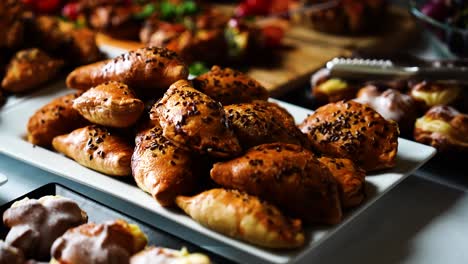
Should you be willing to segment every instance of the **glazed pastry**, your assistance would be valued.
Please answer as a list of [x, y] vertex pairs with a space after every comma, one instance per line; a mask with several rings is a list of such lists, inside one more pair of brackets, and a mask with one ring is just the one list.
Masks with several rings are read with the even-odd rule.
[[36, 48], [23, 50], [16, 53], [15, 55], [8, 65], [5, 76], [1, 84], [2, 89], [9, 92], [20, 93], [33, 89], [55, 77], [63, 65], [63, 61], [54, 59], [50, 57], [42, 51]]
[[179, 251], [171, 249], [151, 246], [147, 248], [133, 256], [130, 260], [130, 264], [188, 264], [211, 264], [210, 259], [205, 255], [198, 253], [189, 253], [184, 247]]
[[0, 241], [0, 264], [23, 264], [25, 263], [25, 259], [23, 254], [22, 251], [17, 248], [10, 245], [1, 240]]
[[375, 85], [367, 85], [359, 90], [355, 101], [363, 104], [367, 104], [388, 120], [392, 120], [398, 123], [399, 127], [402, 132], [411, 132], [414, 126], [414, 122], [418, 116], [418, 107], [414, 100], [408, 95], [404, 94], [397, 90], [393, 89], [388, 89], [382, 93]]
[[274, 143], [261, 145], [250, 149], [242, 156], [229, 161], [216, 163], [211, 170], [211, 177], [215, 182], [224, 187], [238, 189], [259, 197], [279, 206], [283, 211], [312, 223], [335, 224], [341, 222], [342, 214], [337, 184], [327, 167], [319, 162], [313, 153], [297, 145], [281, 143]]
[[205, 153], [215, 157], [231, 157], [241, 153], [241, 148], [238, 141], [233, 132], [229, 122], [226, 118], [225, 112], [223, 106], [206, 95], [194, 89], [188, 81], [180, 80], [170, 86], [169, 90], [165, 94], [163, 98], [154, 105], [150, 112], [150, 117], [154, 120], [158, 119], [160, 124], [163, 129], [163, 136], [182, 147], [196, 151], [203, 154]]
[[75, 110], [72, 107], [74, 99], [78, 97], [81, 93], [74, 93], [56, 98], [36, 111], [34, 115], [30, 117], [27, 127], [27, 138], [29, 142], [35, 145], [46, 147], [51, 146], [54, 137], [70, 132], [77, 128], [85, 126], [88, 122]]
[[70, 229], [55, 241], [51, 250], [51, 254], [56, 264], [82, 264], [86, 263], [101, 264], [128, 264], [132, 255], [142, 250], [147, 245], [147, 238], [137, 225], [128, 223], [122, 220], [116, 220], [101, 224], [89, 223]]
[[455, 84], [432, 83], [424, 81], [414, 85], [411, 89], [410, 94], [413, 99], [422, 105], [424, 109], [428, 109], [434, 106], [439, 105], [453, 105], [462, 98], [462, 89], [459, 85]]
[[296, 127], [294, 119], [287, 111], [276, 104], [265, 101], [257, 101], [250, 103], [228, 105], [224, 107], [228, 119], [232, 125], [234, 131], [243, 149], [245, 149], [262, 144], [268, 143], [279, 142], [289, 143], [301, 145], [303, 141], [304, 136], [300, 130]]
[[96, 33], [86, 28], [81, 28], [77, 29], [73, 29], [70, 33], [71, 37], [69, 52], [66, 56], [68, 57], [68, 61], [72, 61], [72, 64], [77, 64], [81, 65], [91, 63], [99, 60], [103, 58], [103, 56], [98, 47], [96, 43]]
[[158, 125], [144, 130], [137, 135], [136, 144], [131, 163], [132, 170], [132, 174], [138, 186], [144, 191], [149, 193], [163, 206], [170, 206], [174, 204], [175, 198], [178, 195], [188, 194], [193, 191], [196, 185], [196, 179], [193, 169], [191, 153], [178, 147], [163, 136], [162, 128]]
[[434, 106], [425, 115], [416, 121], [414, 135], [415, 140], [424, 144], [432, 145], [440, 151], [449, 152], [456, 152], [460, 151], [464, 152], [468, 151], [468, 115], [461, 113], [449, 106]]
[[328, 69], [321, 69], [312, 75], [311, 79], [312, 93], [316, 101], [321, 104], [324, 104], [332, 102], [337, 102], [343, 100], [349, 100], [355, 97], [357, 90], [355, 86], [344, 80], [336, 78], [330, 78]]
[[22, 2], [15, 0], [2, 0], [0, 3], [0, 48], [17, 49], [22, 45], [24, 38], [24, 24], [22, 20], [22, 17], [24, 13], [24, 6]]
[[304, 243], [304, 236], [300, 220], [287, 218], [274, 206], [255, 197], [236, 190], [213, 189], [191, 197], [178, 196], [176, 200], [177, 205], [186, 213], [195, 220], [201, 224], [220, 233], [252, 243], [263, 247], [280, 249], [301, 247]]
[[90, 27], [98, 31], [104, 32], [105, 34], [116, 38], [128, 40], [134, 40], [138, 38], [138, 34], [141, 26], [139, 22], [135, 17], [135, 14], [142, 12], [143, 7], [138, 4], [126, 4], [116, 2], [118, 3], [105, 3], [102, 5], [96, 6], [89, 9], [89, 23]]
[[37, 259], [45, 259], [49, 257], [50, 250], [52, 243], [68, 229], [82, 224], [87, 222], [87, 216], [85, 212], [81, 210], [75, 202], [67, 198], [56, 196], [45, 196], [37, 200], [26, 198], [15, 203], [3, 213], [3, 222], [10, 230], [7, 235], [5, 241], [8, 244], [18, 248], [23, 252], [26, 257]]
[[187, 79], [188, 75], [188, 70], [185, 64], [179, 58], [176, 53], [163, 48], [153, 47], [147, 47], [125, 53], [113, 59], [106, 60], [79, 67], [69, 74], [66, 81], [68, 87], [77, 89], [86, 90], [92, 87], [108, 81], [116, 81], [124, 83], [131, 87], [137, 91], [146, 94], [156, 94], [166, 89], [173, 83], [181, 79]]
[[399, 132], [397, 124], [392, 121], [387, 121], [383, 117], [370, 107], [353, 101], [345, 102], [332, 103], [319, 108], [311, 115], [307, 117], [299, 127], [308, 137], [313, 148], [327, 156], [339, 158], [347, 158], [352, 160], [360, 167], [367, 171], [372, 171], [394, 167], [398, 144], [398, 136]]
[[73, 159], [80, 164], [91, 169], [113, 176], [127, 176], [131, 175], [131, 157], [133, 152], [133, 148], [125, 139], [110, 132], [105, 128], [95, 125], [92, 125], [77, 129], [68, 134], [55, 137], [52, 143], [55, 150]]
[[77, 110], [82, 116], [93, 123], [105, 126], [123, 128], [133, 125], [140, 117], [144, 109], [144, 103], [136, 97], [135, 93], [126, 85], [118, 82], [110, 81], [96, 86], [85, 92], [73, 102], [73, 108]]
[[245, 74], [229, 68], [222, 68], [218, 66], [213, 66], [210, 71], [197, 77], [193, 81], [194, 87], [198, 90], [206, 94], [215, 100], [220, 102], [225, 105], [244, 103], [252, 102], [254, 100], [267, 100], [269, 95], [267, 90], [259, 83]]
[[365, 171], [356, 166], [350, 159], [338, 158], [332, 158], [323, 156], [319, 158], [319, 162], [326, 166], [330, 171], [332, 175], [336, 180], [338, 184], [338, 189], [339, 189], [342, 207], [345, 209], [355, 207], [361, 204], [365, 197]]

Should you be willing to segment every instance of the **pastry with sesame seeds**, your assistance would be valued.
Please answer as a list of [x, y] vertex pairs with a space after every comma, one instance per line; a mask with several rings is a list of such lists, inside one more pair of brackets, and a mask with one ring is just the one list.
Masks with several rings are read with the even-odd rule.
[[195, 220], [201, 224], [220, 233], [249, 242], [256, 245], [268, 248], [279, 249], [286, 249], [297, 248], [303, 246], [305, 240], [301, 221], [297, 219], [292, 219], [285, 216], [273, 205], [263, 201], [258, 198], [236, 190], [228, 190], [219, 188], [209, 190], [192, 197], [177, 196], [176, 201], [177, 205], [186, 213]]
[[140, 94], [149, 95], [161, 94], [173, 83], [179, 80], [188, 78], [188, 69], [184, 62], [179, 58], [177, 54], [164, 48], [152, 47], [147, 47], [125, 53], [113, 59], [106, 60], [83, 66], [77, 68], [67, 76], [66, 83], [68, 87], [76, 89], [85, 90], [108, 81], [118, 81], [126, 84]]
[[251, 103], [235, 104], [229, 105], [224, 107], [228, 119], [231, 123], [235, 133], [238, 138], [242, 148], [247, 149], [251, 147], [267, 143], [281, 142], [286, 143], [296, 144], [300, 145], [307, 140], [303, 134], [297, 127], [293, 117], [284, 109], [274, 103], [263, 101], [255, 101]]
[[3, 90], [15, 93], [19, 93], [34, 89], [40, 85], [54, 78], [58, 74], [64, 63], [62, 60], [54, 59], [49, 56], [44, 52], [36, 48], [21, 50], [14, 55], [7, 67], [5, 75], [1, 83], [1, 87]]
[[299, 127], [302, 132], [306, 134], [313, 148], [327, 156], [339, 158], [347, 158], [354, 161], [356, 165], [368, 172], [378, 170], [394, 167], [398, 146], [398, 139], [399, 131], [397, 123], [393, 121], [387, 121], [377, 112], [370, 107], [353, 101], [344, 102], [344, 100], [336, 103], [331, 103], [319, 108], [311, 115], [307, 117]]
[[290, 215], [300, 218], [309, 223], [336, 224], [342, 220], [342, 213], [337, 183], [326, 166], [320, 163], [312, 152], [298, 145], [281, 143], [273, 143], [258, 146], [250, 149], [242, 156], [229, 161], [216, 163], [210, 173], [212, 179], [218, 184], [226, 188], [234, 188], [259, 197], [276, 205]]
[[54, 149], [79, 163], [84, 166], [111, 176], [131, 176], [131, 157], [133, 152], [133, 148], [126, 139], [112, 133], [106, 129], [97, 125], [92, 125], [77, 129], [68, 134], [55, 137], [52, 143]]
[[215, 100], [220, 102], [224, 105], [247, 103], [256, 100], [267, 100], [269, 96], [268, 91], [258, 82], [244, 73], [228, 68], [222, 68], [218, 66], [213, 66], [210, 71], [199, 76], [193, 80], [194, 88], [206, 94]]
[[343, 209], [351, 208], [360, 205], [363, 201], [365, 197], [365, 171], [355, 165], [354, 162], [349, 159], [339, 158], [332, 158], [323, 156], [318, 159], [323, 165], [327, 166], [330, 171], [332, 175], [337, 181], [338, 187], [340, 194], [341, 202]]
[[163, 206], [174, 206], [175, 196], [189, 194], [197, 187], [197, 181], [192, 162], [192, 153], [177, 146], [163, 136], [162, 128], [158, 124], [153, 127], [146, 128], [136, 135], [136, 146], [131, 160], [132, 174], [139, 188], [149, 193]]
[[99, 85], [90, 89], [74, 100], [73, 104], [73, 108], [79, 112], [85, 118], [95, 124], [112, 127], [123, 128], [131, 126], [137, 122], [144, 110], [144, 103], [136, 97], [136, 94], [127, 85], [118, 82], [110, 81]]
[[31, 143], [38, 146], [47, 147], [51, 146], [52, 141], [54, 137], [73, 131], [73, 130], [84, 126], [89, 123], [72, 107], [74, 99], [78, 97], [82, 92], [69, 94], [56, 98], [36, 111], [30, 118], [27, 125], [27, 140]]
[[221, 104], [212, 99], [208, 96], [193, 88], [189, 82], [184, 80], [172, 84], [161, 100], [154, 105], [150, 112], [150, 118], [153, 120], [158, 120], [163, 130], [163, 136], [170, 140], [179, 146], [202, 154], [207, 154], [213, 157], [227, 158], [236, 156], [241, 152], [241, 148], [223, 108]]

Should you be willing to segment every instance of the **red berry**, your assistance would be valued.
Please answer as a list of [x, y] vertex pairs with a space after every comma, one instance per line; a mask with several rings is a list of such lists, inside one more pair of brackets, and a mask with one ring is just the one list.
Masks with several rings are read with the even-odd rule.
[[50, 13], [55, 11], [59, 8], [60, 4], [60, 0], [39, 0], [35, 2], [35, 8], [37, 12], [46, 13]]
[[284, 36], [284, 30], [280, 27], [269, 25], [271, 26], [266, 26], [262, 28], [262, 30], [264, 41], [264, 45], [268, 47], [277, 47], [281, 45], [282, 40]]
[[62, 16], [63, 16], [73, 21], [74, 21], [78, 18], [80, 10], [80, 4], [76, 2], [72, 2], [65, 5], [62, 10]]

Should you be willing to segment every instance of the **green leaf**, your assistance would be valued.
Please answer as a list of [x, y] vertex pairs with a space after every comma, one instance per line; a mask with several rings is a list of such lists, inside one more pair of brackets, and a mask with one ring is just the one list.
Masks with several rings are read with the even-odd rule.
[[172, 18], [176, 15], [176, 6], [169, 2], [165, 1], [162, 1], [160, 5], [161, 18], [164, 20], [168, 20]]
[[142, 10], [142, 11], [138, 13], [133, 16], [136, 19], [145, 19], [149, 17], [156, 11], [156, 7], [154, 4], [150, 3], [150, 4], [145, 5]]
[[202, 62], [198, 62], [200, 61], [192, 63], [189, 67], [189, 72], [191, 75], [198, 76], [205, 73], [209, 71], [209, 68]]

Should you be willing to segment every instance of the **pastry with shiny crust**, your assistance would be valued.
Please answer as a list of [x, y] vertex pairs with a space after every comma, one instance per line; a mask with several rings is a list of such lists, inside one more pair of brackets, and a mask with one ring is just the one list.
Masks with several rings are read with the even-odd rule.
[[370, 107], [352, 101], [344, 102], [332, 103], [319, 108], [311, 115], [307, 117], [299, 127], [308, 137], [313, 148], [327, 156], [339, 158], [347, 158], [352, 160], [360, 167], [367, 171], [372, 171], [394, 167], [398, 146], [398, 139], [399, 131], [396, 122], [386, 120], [378, 113]]
[[136, 97], [135, 93], [127, 85], [118, 82], [110, 81], [99, 85], [90, 89], [74, 100], [73, 104], [73, 108], [77, 110], [85, 118], [95, 124], [112, 127], [123, 128], [131, 126], [137, 122], [144, 110], [144, 103]]
[[101, 224], [89, 223], [70, 229], [55, 241], [52, 247], [51, 252], [53, 259], [52, 263], [65, 264], [82, 264], [86, 263], [101, 264], [128, 264], [132, 255], [142, 250], [147, 245], [147, 238], [136, 224], [130, 224], [122, 220], [116, 220]]
[[424, 81], [419, 83], [418, 83], [411, 88], [410, 94], [413, 99], [422, 105], [425, 110], [437, 105], [453, 105], [462, 98], [462, 89], [459, 85], [455, 84], [451, 84], [437, 83]]
[[374, 85], [367, 85], [359, 90], [355, 101], [360, 103], [369, 105], [386, 119], [396, 121], [399, 125], [399, 127], [402, 132], [411, 132], [414, 126], [414, 123], [419, 114], [418, 111], [418, 107], [415, 101], [408, 95], [404, 94], [397, 90], [393, 89], [388, 89], [382, 92]]
[[25, 263], [25, 259], [23, 254], [22, 251], [17, 248], [10, 245], [1, 240], [0, 241], [0, 264], [23, 264]]
[[337, 102], [343, 100], [349, 100], [355, 97], [357, 91], [356, 86], [344, 80], [337, 78], [331, 78], [328, 69], [321, 69], [314, 74], [311, 78], [312, 93], [316, 101], [321, 104], [324, 104], [332, 102]]
[[209, 258], [205, 255], [198, 253], [190, 253], [184, 248], [179, 251], [171, 249], [151, 246], [147, 248], [133, 256], [130, 260], [130, 264], [155, 264], [159, 263], [164, 264], [164, 263], [171, 264], [210, 264], [211, 262]]
[[182, 80], [172, 84], [161, 100], [156, 103], [150, 111], [151, 119], [158, 120], [163, 130], [163, 136], [180, 146], [204, 154], [216, 157], [230, 157], [235, 156], [241, 152], [241, 148], [238, 140], [235, 136], [221, 104], [215, 101], [206, 95], [193, 88], [188, 81]]
[[262, 85], [252, 78], [245, 74], [229, 68], [222, 68], [218, 66], [213, 66], [210, 71], [199, 76], [193, 80], [194, 87], [198, 90], [206, 94], [215, 100], [220, 102], [224, 105], [247, 103], [256, 100], [267, 100], [269, 95], [267, 90]]
[[27, 125], [27, 138], [29, 142], [35, 145], [46, 147], [51, 146], [53, 138], [60, 135], [71, 132], [75, 129], [85, 126], [88, 122], [72, 107], [74, 99], [78, 97], [81, 93], [73, 93], [59, 97], [53, 100], [36, 111], [30, 118]]
[[188, 75], [188, 71], [187, 67], [179, 58], [177, 54], [164, 48], [152, 47], [146, 47], [123, 54], [113, 59], [106, 60], [79, 67], [69, 74], [66, 81], [68, 87], [78, 89], [85, 90], [108, 81], [116, 81], [124, 83], [136, 90], [136, 92], [149, 95], [161, 93], [173, 83], [181, 79], [187, 79]]
[[361, 204], [365, 197], [365, 171], [355, 165], [350, 159], [338, 158], [332, 158], [323, 156], [318, 159], [323, 165], [327, 166], [333, 176], [336, 180], [338, 184], [338, 188], [340, 192], [341, 204], [344, 209], [355, 207]]
[[42, 51], [36, 48], [28, 49], [17, 52], [8, 65], [6, 72], [1, 84], [2, 89], [9, 92], [20, 93], [33, 89], [55, 77], [63, 65], [63, 61], [52, 58]]
[[110, 132], [106, 129], [97, 125], [92, 125], [77, 129], [68, 134], [55, 137], [52, 143], [55, 150], [66, 155], [85, 167], [113, 176], [127, 176], [131, 175], [131, 158], [133, 151], [132, 146], [123, 138]]
[[249, 242], [253, 244], [269, 248], [281, 249], [301, 247], [304, 243], [304, 236], [300, 220], [287, 218], [274, 206], [266, 202], [262, 201], [258, 198], [236, 190], [217, 189], [213, 189], [191, 197], [178, 196], [176, 200], [177, 205], [186, 213], [195, 220], [201, 224], [220, 233]]
[[255, 101], [251, 103], [235, 104], [229, 105], [224, 107], [226, 114], [241, 145], [245, 149], [267, 143], [279, 142], [295, 144], [301, 145], [304, 140], [304, 136], [295, 124], [293, 117], [284, 109], [274, 103], [263, 101]]
[[250, 149], [242, 156], [229, 161], [216, 163], [210, 172], [212, 180], [224, 187], [238, 189], [259, 197], [279, 206], [283, 210], [294, 217], [298, 217], [309, 223], [336, 224], [341, 221], [342, 214], [337, 183], [326, 166], [320, 163], [312, 152], [298, 145], [279, 143], [271, 143], [258, 146]]
[[161, 127], [158, 124], [151, 128], [145, 129], [138, 134], [136, 138], [136, 144], [131, 163], [132, 170], [132, 174], [138, 186], [144, 191], [149, 193], [163, 206], [170, 206], [174, 205], [175, 197], [179, 195], [185, 195], [193, 191], [197, 183], [195, 173], [193, 170], [192, 157], [191, 152], [180, 148], [165, 138]]
[[421, 143], [431, 145], [440, 151], [447, 152], [468, 152], [468, 115], [459, 112], [451, 106], [434, 106], [425, 115], [416, 121], [414, 133], [415, 140]]
[[45, 196], [37, 200], [26, 198], [15, 203], [3, 213], [3, 223], [9, 228], [11, 228], [6, 237], [5, 242], [21, 250], [26, 257], [42, 260], [49, 258], [50, 250], [52, 243], [68, 229], [83, 224], [87, 222], [87, 214], [79, 208], [78, 204], [67, 198], [56, 196]]

